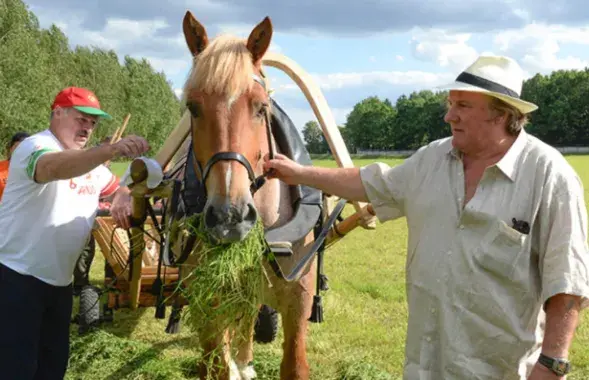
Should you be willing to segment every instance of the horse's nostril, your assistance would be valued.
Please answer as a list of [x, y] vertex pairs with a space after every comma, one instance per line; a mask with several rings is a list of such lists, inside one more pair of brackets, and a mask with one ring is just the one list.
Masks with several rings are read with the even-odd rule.
[[219, 220], [215, 212], [213, 207], [207, 207], [206, 212], [205, 210], [205, 215], [204, 222], [205, 220], [205, 225], [207, 228], [211, 228], [217, 225]]
[[254, 223], [257, 219], [257, 212], [253, 204], [252, 203], [248, 203], [243, 216], [245, 221]]

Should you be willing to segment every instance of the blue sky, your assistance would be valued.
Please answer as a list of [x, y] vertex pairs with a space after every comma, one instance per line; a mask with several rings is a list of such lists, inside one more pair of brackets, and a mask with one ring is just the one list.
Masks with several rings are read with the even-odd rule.
[[[451, 80], [481, 53], [504, 54], [516, 59], [529, 77], [537, 73], [547, 74], [556, 69], [582, 69], [589, 65], [589, 7], [582, 0], [426, 0], [345, 2], [333, 0], [272, 1], [268, 0], [142, 0], [98, 0], [82, 2], [77, 0], [31, 0], [26, 2], [45, 28], [55, 23], [66, 33], [72, 46], [78, 44], [114, 49], [121, 58], [125, 55], [147, 58], [158, 71], [163, 71], [179, 92], [190, 66], [190, 57], [182, 34], [181, 21], [187, 9], [207, 28], [209, 38], [221, 33], [231, 33], [245, 38], [254, 26], [267, 15], [273, 20], [274, 32], [271, 49], [286, 55], [312, 74], [322, 90], [338, 123], [343, 124], [354, 105], [368, 96], [388, 98], [394, 103], [398, 96], [422, 89], [432, 89]], [[276, 97], [300, 129], [315, 116], [301, 92], [288, 77], [276, 69], [267, 68]]]

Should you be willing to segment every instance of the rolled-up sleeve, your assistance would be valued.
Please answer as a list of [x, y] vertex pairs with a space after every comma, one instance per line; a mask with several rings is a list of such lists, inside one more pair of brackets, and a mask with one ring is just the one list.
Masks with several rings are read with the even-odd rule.
[[541, 214], [539, 262], [542, 282], [542, 297], [544, 302], [554, 295], [562, 293], [582, 297], [581, 308], [589, 307], [589, 250], [587, 244], [587, 213], [584, 198], [583, 186], [579, 178], [574, 175], [561, 176], [554, 185], [554, 190], [545, 199], [540, 209]]
[[402, 163], [396, 166], [392, 167], [386, 164], [378, 162], [360, 168], [360, 176], [367, 196], [374, 209], [376, 215], [379, 221], [383, 222], [405, 216], [405, 204], [410, 191], [412, 180], [418, 170], [417, 166], [423, 153], [423, 148], [416, 152]]

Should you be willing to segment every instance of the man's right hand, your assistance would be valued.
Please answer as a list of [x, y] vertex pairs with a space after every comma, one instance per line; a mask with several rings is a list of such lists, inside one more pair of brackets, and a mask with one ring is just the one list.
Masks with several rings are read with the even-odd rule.
[[130, 135], [123, 138], [117, 142], [111, 145], [111, 147], [114, 151], [115, 158], [122, 157], [131, 158], [135, 158], [143, 154], [149, 150], [149, 145], [147, 141], [143, 138], [138, 136]]
[[296, 185], [301, 184], [304, 166], [296, 162], [281, 154], [276, 153], [274, 158], [270, 159], [266, 155], [263, 167], [265, 172], [269, 172], [268, 177], [269, 179], [276, 178], [290, 185]]

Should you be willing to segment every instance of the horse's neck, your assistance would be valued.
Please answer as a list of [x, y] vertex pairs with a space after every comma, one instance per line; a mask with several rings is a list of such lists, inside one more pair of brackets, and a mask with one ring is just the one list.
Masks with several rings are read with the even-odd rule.
[[[291, 193], [289, 186], [283, 182], [276, 179], [267, 180], [255, 195], [254, 200], [256, 208], [263, 223], [266, 228], [271, 227], [275, 228], [284, 225], [292, 218], [293, 212]], [[263, 163], [261, 159], [258, 165], [256, 172], [261, 173]], [[276, 141], [272, 142], [278, 153], [281, 153]]]
[[254, 198], [255, 205], [261, 219], [265, 227], [277, 227], [281, 226], [287, 222], [292, 218], [293, 213], [290, 190], [286, 184], [276, 179], [272, 179], [267, 181], [258, 191]]

